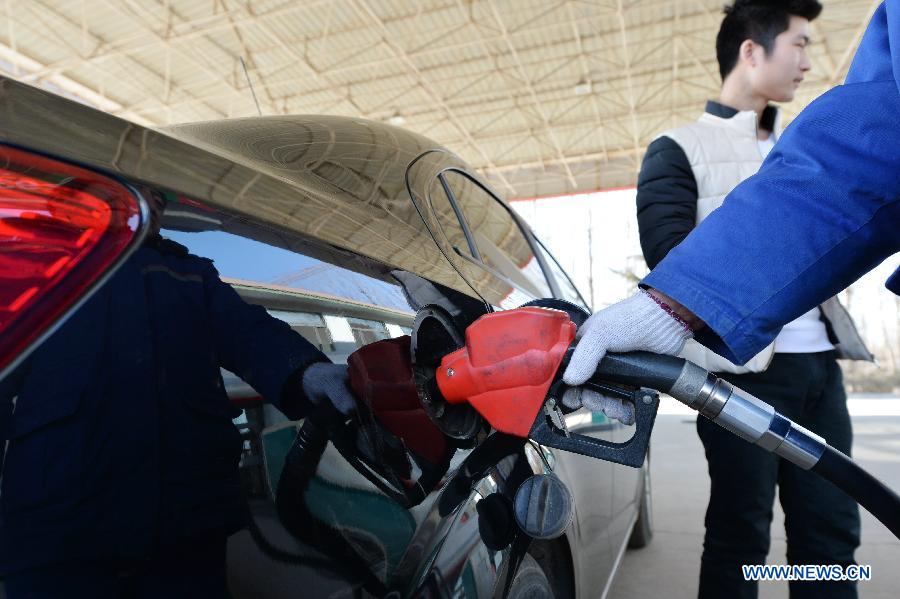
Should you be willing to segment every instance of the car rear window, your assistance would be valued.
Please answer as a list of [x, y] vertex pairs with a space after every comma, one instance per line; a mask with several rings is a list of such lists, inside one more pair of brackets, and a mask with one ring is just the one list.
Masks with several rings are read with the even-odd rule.
[[511, 283], [535, 297], [550, 297], [552, 293], [539, 262], [525, 234], [516, 220], [502, 202], [464, 173], [452, 170], [442, 173], [473, 236], [482, 263]]
[[400, 286], [331, 264], [310, 256], [223, 231], [184, 232], [164, 229], [161, 235], [187, 247], [191, 253], [211, 259], [222, 277], [229, 279], [327, 295], [399, 310], [412, 311]]

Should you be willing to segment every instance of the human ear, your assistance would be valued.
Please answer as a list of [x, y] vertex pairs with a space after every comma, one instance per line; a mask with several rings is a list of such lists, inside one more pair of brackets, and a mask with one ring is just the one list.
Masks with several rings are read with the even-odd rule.
[[738, 56], [740, 61], [747, 63], [750, 67], [755, 67], [757, 60], [755, 50], [757, 46], [752, 40], [748, 39], [740, 44]]

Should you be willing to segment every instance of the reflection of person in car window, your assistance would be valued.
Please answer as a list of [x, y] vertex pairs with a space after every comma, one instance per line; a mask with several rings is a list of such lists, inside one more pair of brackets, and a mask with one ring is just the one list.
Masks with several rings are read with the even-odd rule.
[[[262, 307], [248, 305], [219, 277], [212, 263], [159, 236], [157, 224], [152, 235], [102, 287], [10, 376], [0, 382], [0, 429], [6, 442], [0, 500], [0, 567], [8, 597], [226, 597], [225, 557], [226, 537], [244, 526], [244, 510], [237, 468], [242, 442], [232, 421], [240, 412], [228, 402], [219, 367], [234, 371], [291, 418], [301, 418], [312, 404], [328, 401], [346, 414], [355, 403], [346, 385], [346, 366], [335, 365], [286, 324], [270, 316]], [[163, 200], [152, 194], [156, 224]]]

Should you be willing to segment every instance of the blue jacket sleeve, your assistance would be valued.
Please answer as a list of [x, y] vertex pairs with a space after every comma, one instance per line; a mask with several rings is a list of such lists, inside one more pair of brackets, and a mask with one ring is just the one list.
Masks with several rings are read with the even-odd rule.
[[[271, 316], [263, 307], [246, 303], [231, 286], [221, 280], [210, 262], [204, 278], [205, 291], [216, 349], [221, 365], [239, 376], [261, 394], [264, 399], [282, 409], [283, 388], [288, 379], [294, 380], [296, 373], [316, 362], [328, 362], [328, 358], [313, 345], [283, 322]], [[298, 398], [304, 399], [298, 381], [296, 392]]]
[[689, 308], [709, 326], [696, 338], [733, 362], [744, 363], [774, 339], [781, 326], [843, 289], [900, 248], [900, 94], [892, 76], [882, 81], [869, 81], [840, 86], [818, 98], [791, 124], [758, 172], [734, 189], [720, 208], [711, 215], [642, 282], [660, 290]]

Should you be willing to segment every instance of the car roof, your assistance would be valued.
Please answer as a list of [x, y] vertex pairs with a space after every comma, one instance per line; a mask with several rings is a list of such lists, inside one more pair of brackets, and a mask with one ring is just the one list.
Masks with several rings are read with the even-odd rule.
[[255, 117], [185, 124], [157, 129], [144, 127], [35, 87], [0, 76], [0, 140], [97, 169], [128, 180], [162, 189], [233, 215], [299, 235], [329, 247], [346, 250], [472, 295], [433, 241], [407, 192], [405, 176], [409, 162], [427, 152], [421, 175], [413, 185], [428, 185], [436, 173], [448, 167], [472, 171], [461, 159], [428, 138], [387, 124], [350, 117], [312, 115]]

